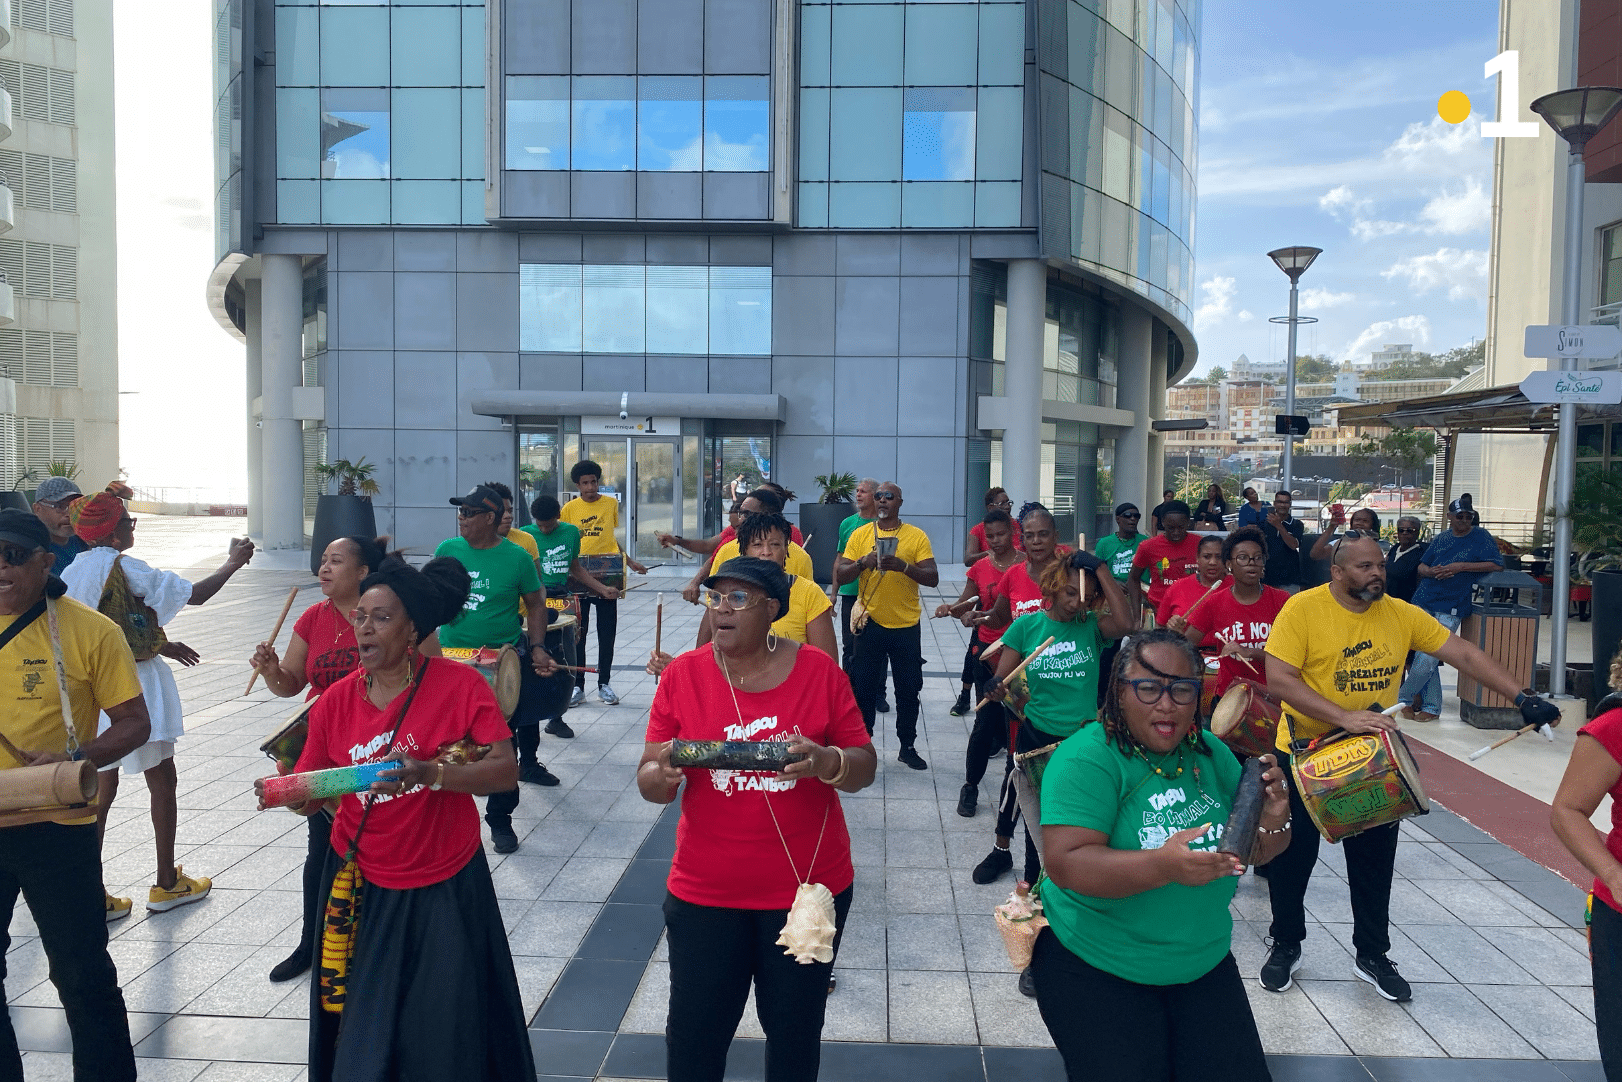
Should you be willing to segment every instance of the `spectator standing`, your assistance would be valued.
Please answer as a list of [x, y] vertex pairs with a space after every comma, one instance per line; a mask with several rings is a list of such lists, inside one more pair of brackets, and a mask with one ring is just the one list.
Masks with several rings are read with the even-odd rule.
[[[1175, 491], [1167, 488], [1163, 493], [1162, 503], [1154, 508], [1151, 513], [1151, 535], [1158, 534], [1165, 531], [1166, 527], [1164, 518], [1170, 504], [1177, 501]], [[1185, 514], [1187, 513], [1186, 503], [1184, 506]]]
[[1421, 523], [1417, 517], [1403, 516], [1396, 521], [1396, 544], [1387, 552], [1387, 593], [1397, 599], [1411, 602], [1419, 584], [1419, 568], [1427, 547], [1420, 541]]
[[69, 517], [69, 507], [83, 495], [75, 482], [68, 478], [52, 476], [42, 481], [36, 491], [33, 506], [34, 514], [45, 524], [51, 535], [49, 550], [56, 558], [51, 571], [59, 577], [71, 564], [77, 555], [87, 550], [89, 546], [77, 536]]
[[1264, 583], [1292, 594], [1301, 588], [1301, 562], [1299, 548], [1305, 525], [1292, 514], [1292, 495], [1287, 491], [1282, 490], [1275, 494], [1272, 507], [1260, 526], [1268, 545], [1268, 557], [1264, 574]]
[[[1449, 531], [1432, 540], [1418, 566], [1419, 583], [1411, 603], [1435, 617], [1449, 631], [1457, 631], [1469, 609], [1473, 587], [1483, 575], [1503, 568], [1503, 558], [1491, 533], [1475, 525], [1476, 518], [1468, 492], [1449, 505]], [[1399, 693], [1399, 700], [1408, 705], [1402, 713], [1405, 720], [1434, 721], [1440, 714], [1442, 699], [1438, 660], [1426, 654], [1417, 654]]]

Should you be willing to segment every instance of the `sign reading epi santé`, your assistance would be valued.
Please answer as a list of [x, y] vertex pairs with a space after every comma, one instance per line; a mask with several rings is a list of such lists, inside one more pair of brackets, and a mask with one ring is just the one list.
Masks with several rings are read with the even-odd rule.
[[1528, 401], [1536, 403], [1576, 403], [1596, 405], [1611, 405], [1622, 403], [1622, 373], [1587, 371], [1542, 371], [1529, 374], [1518, 386]]

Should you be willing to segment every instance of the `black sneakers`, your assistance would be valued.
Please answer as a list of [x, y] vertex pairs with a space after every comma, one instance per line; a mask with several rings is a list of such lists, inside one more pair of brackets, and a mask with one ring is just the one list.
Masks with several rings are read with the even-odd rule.
[[1384, 956], [1366, 956], [1358, 955], [1354, 965], [1354, 972], [1357, 977], [1373, 985], [1378, 994], [1389, 1001], [1401, 1003], [1411, 1001], [1412, 993], [1409, 983], [1398, 974], [1396, 965]]
[[1028, 965], [1022, 970], [1018, 979], [1018, 989], [1021, 994], [1030, 998], [1036, 998], [1037, 993], [1032, 968]]
[[569, 739], [575, 736], [574, 730], [559, 716], [550, 720], [543, 729], [545, 733], [564, 739]]
[[517, 851], [519, 844], [517, 837], [510, 824], [489, 823], [489, 827], [494, 851], [498, 854], [507, 854]]
[[961, 717], [967, 714], [970, 708], [969, 693], [966, 689], [960, 692], [960, 693], [954, 705], [949, 712], [950, 716], [957, 717]]
[[882, 692], [875, 703], [875, 709], [877, 713], [889, 713], [891, 709], [890, 703]]
[[966, 783], [961, 787], [959, 800], [956, 807], [957, 814], [963, 817], [971, 817], [975, 815], [977, 805], [978, 789], [976, 785]]
[[898, 754], [898, 760], [914, 770], [925, 770], [929, 767], [912, 745], [903, 745]]
[[1013, 858], [1009, 849], [994, 847], [990, 854], [975, 867], [972, 873], [973, 883], [983, 885], [994, 882], [1013, 867]]
[[548, 787], [560, 785], [559, 779], [548, 770], [542, 763], [536, 762], [520, 764], [519, 778], [521, 782]]
[[1293, 973], [1300, 969], [1302, 964], [1302, 952], [1300, 944], [1289, 944], [1272, 941], [1269, 956], [1260, 971], [1260, 984], [1265, 990], [1282, 993], [1293, 986]]

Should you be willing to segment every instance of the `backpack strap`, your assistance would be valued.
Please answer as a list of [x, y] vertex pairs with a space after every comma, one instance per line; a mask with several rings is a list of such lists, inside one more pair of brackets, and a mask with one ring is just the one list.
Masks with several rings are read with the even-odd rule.
[[46, 598], [42, 599], [16, 618], [4, 631], [0, 631], [0, 652], [4, 649], [13, 639], [46, 612]]

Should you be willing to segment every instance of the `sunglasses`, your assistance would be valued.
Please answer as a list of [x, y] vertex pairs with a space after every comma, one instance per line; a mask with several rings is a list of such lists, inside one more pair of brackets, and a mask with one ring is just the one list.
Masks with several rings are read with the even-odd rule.
[[12, 567], [20, 567], [27, 563], [37, 553], [42, 550], [14, 544], [0, 545], [0, 559], [4, 560], [5, 564]]
[[1117, 516], [1118, 518], [1133, 519], [1141, 519], [1141, 512], [1132, 511], [1123, 513]]
[[486, 514], [492, 514], [496, 513], [489, 509], [475, 509], [464, 506], [458, 508], [458, 513], [459, 517], [464, 519], [476, 517]]
[[1413, 533], [1417, 534], [1420, 530], [1416, 527], [1399, 527], [1396, 528], [1396, 532], [1400, 534], [1405, 533]]
[[752, 594], [749, 590], [739, 589], [724, 592], [711, 589], [703, 591], [702, 600], [707, 608], [716, 609], [724, 602], [732, 611], [743, 611], [766, 599], [764, 594]]
[[1140, 703], [1147, 705], [1153, 705], [1159, 702], [1164, 695], [1169, 692], [1173, 703], [1180, 706], [1187, 706], [1196, 702], [1202, 690], [1202, 681], [1197, 679], [1176, 679], [1166, 682], [1154, 679], [1123, 680], [1122, 682], [1132, 687], [1135, 696]]
[[898, 500], [902, 497], [897, 493], [884, 491], [880, 491], [874, 494], [874, 499], [887, 502]]

